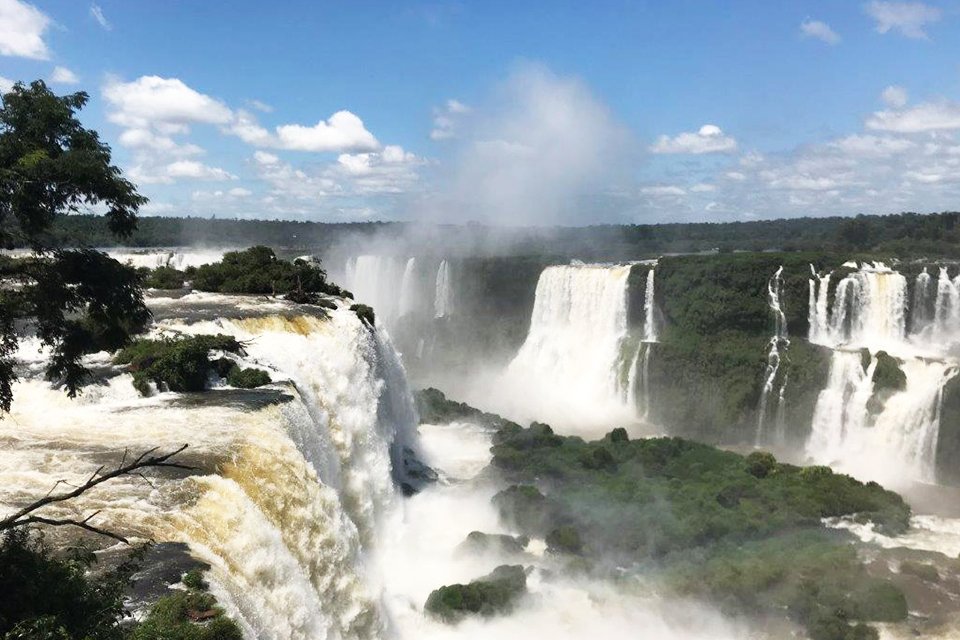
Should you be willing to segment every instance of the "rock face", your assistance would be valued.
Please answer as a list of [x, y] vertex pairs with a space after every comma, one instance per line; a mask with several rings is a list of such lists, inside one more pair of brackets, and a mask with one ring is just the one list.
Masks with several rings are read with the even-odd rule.
[[432, 592], [428, 598], [425, 607], [426, 611], [446, 622], [455, 622], [469, 615], [489, 616], [506, 613], [513, 609], [518, 599], [526, 593], [526, 573], [521, 565], [501, 565], [489, 574], [465, 584], [456, 584], [444, 586]]

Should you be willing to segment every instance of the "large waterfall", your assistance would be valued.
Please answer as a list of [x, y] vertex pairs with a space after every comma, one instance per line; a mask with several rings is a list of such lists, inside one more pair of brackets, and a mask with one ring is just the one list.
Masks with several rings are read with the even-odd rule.
[[6, 444], [0, 458], [0, 505], [47, 493], [57, 480], [76, 481], [127, 450], [134, 453], [157, 445], [165, 450], [189, 442], [186, 460], [203, 470], [185, 478], [162, 476], [151, 485], [137, 478], [125, 478], [62, 509], [86, 514], [102, 508], [95, 521], [144, 539], [187, 543], [192, 554], [211, 565], [212, 591], [253, 639], [378, 638], [387, 632], [390, 616], [383, 610], [376, 558], [380, 525], [395, 509], [399, 496], [393, 476], [403, 475], [403, 448], [416, 450], [416, 415], [403, 371], [386, 335], [369, 328], [343, 306], [325, 316], [301, 313], [292, 305], [193, 293], [183, 298], [152, 301], [159, 334], [228, 333], [246, 344], [245, 362], [269, 369], [275, 383], [266, 389], [240, 392], [218, 387], [204, 394], [163, 393], [142, 399], [133, 388], [129, 374], [115, 375], [102, 385], [88, 387], [76, 402], [28, 372], [37, 349], [22, 348], [25, 369], [10, 416], [0, 422], [0, 440]]
[[[946, 268], [940, 270], [936, 285], [937, 296], [932, 296], [932, 278], [925, 270], [917, 276], [910, 309], [907, 277], [881, 263], [844, 266], [849, 272], [837, 282], [831, 305], [829, 288], [832, 275], [814, 273], [810, 281], [810, 341], [834, 349], [828, 381], [816, 404], [806, 453], [816, 460], [868, 478], [897, 482], [913, 480], [934, 482], [941, 402], [945, 383], [958, 373], [958, 364], [953, 348], [960, 337], [960, 325], [955, 324], [957, 283], [950, 278]], [[874, 389], [874, 376], [881, 350], [895, 358], [907, 381], [903, 389]]]
[[519, 351], [504, 373], [501, 386], [505, 406], [499, 408], [520, 419], [539, 419], [562, 427], [589, 429], [631, 422], [636, 419], [634, 408], [625, 399], [619, 373], [623, 343], [627, 333], [627, 285], [631, 266], [571, 264], [546, 268], [539, 277], [529, 332]]

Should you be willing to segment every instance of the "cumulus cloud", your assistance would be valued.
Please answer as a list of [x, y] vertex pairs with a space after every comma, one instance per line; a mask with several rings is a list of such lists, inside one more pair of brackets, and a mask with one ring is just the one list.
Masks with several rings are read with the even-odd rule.
[[224, 181], [238, 179], [234, 175], [221, 168], [210, 166], [195, 160], [180, 160], [157, 166], [144, 166], [138, 165], [128, 169], [128, 173], [135, 183], [152, 184], [170, 184], [182, 179], [205, 181]]
[[925, 27], [940, 20], [942, 12], [938, 8], [919, 2], [893, 2], [874, 0], [865, 5], [865, 11], [876, 23], [875, 28], [878, 33], [885, 34], [891, 31], [896, 31], [906, 37], [920, 39], [927, 39]]
[[870, 135], [853, 134], [828, 143], [828, 146], [854, 156], [867, 157], [887, 157], [904, 151], [916, 146], [914, 142], [905, 138], [881, 137]]
[[112, 29], [112, 25], [106, 18], [100, 6], [94, 3], [90, 7], [90, 15], [102, 28], [108, 31]]
[[430, 138], [437, 141], [449, 139], [455, 137], [456, 133], [456, 125], [461, 116], [470, 112], [470, 107], [455, 99], [449, 99], [443, 107], [434, 107], [433, 128], [430, 134]]
[[625, 132], [606, 108], [578, 78], [558, 76], [541, 65], [524, 65], [516, 68], [483, 104], [475, 106], [462, 122], [456, 140], [455, 164], [431, 209], [439, 216], [509, 224], [576, 222], [596, 218], [596, 212], [583, 210], [582, 201], [603, 192], [623, 171]]
[[260, 125], [253, 114], [240, 109], [231, 122], [224, 130], [255, 146], [288, 150], [316, 152], [365, 152], [378, 150], [381, 146], [374, 135], [367, 130], [362, 120], [350, 111], [342, 110], [335, 113], [326, 120], [322, 120], [311, 126], [291, 124], [277, 126], [272, 133]]
[[800, 32], [803, 37], [818, 39], [828, 44], [833, 45], [838, 44], [841, 40], [840, 36], [826, 23], [818, 20], [812, 20], [808, 18], [803, 21], [800, 26]]
[[49, 58], [49, 50], [43, 38], [44, 33], [51, 24], [50, 18], [34, 6], [19, 0], [0, 0], [0, 55], [19, 57], [44, 60]]
[[0, 76], [0, 93], [6, 93], [10, 91], [15, 83], [14, 81], [6, 77]]
[[164, 78], [157, 76], [143, 76], [129, 83], [113, 79], [103, 88], [103, 96], [112, 109], [107, 119], [121, 126], [133, 128], [152, 128], [165, 133], [184, 133], [191, 123], [228, 124], [233, 116], [231, 110], [220, 101], [193, 89], [177, 78]]
[[866, 128], [874, 130], [901, 133], [917, 133], [960, 129], [960, 103], [943, 100], [938, 102], [922, 103], [910, 108], [884, 110], [875, 112], [866, 120]]
[[62, 66], [56, 66], [54, 69], [50, 78], [52, 83], [67, 84], [75, 84], [79, 83], [79, 77], [74, 72], [67, 68]]
[[687, 154], [728, 153], [736, 150], [738, 144], [734, 138], [723, 133], [719, 126], [705, 123], [697, 132], [683, 132], [672, 138], [666, 135], [661, 135], [650, 149], [653, 153], [662, 154]]
[[881, 95], [882, 100], [889, 106], [895, 108], [901, 108], [905, 106], [908, 101], [908, 93], [903, 87], [892, 85], [885, 88]]
[[410, 190], [419, 179], [417, 168], [426, 163], [424, 160], [396, 145], [387, 145], [382, 151], [357, 154], [341, 154], [338, 158], [336, 164], [327, 171], [327, 176], [338, 181], [345, 190], [363, 194], [378, 193], [402, 193]]
[[674, 185], [656, 185], [652, 186], [643, 187], [639, 190], [642, 194], [652, 196], [672, 196], [676, 197], [685, 195], [686, 191], [681, 187]]
[[128, 148], [152, 153], [177, 157], [203, 155], [203, 149], [196, 145], [188, 143], [178, 143], [172, 137], [158, 134], [148, 129], [133, 128], [123, 131], [119, 138], [119, 143]]

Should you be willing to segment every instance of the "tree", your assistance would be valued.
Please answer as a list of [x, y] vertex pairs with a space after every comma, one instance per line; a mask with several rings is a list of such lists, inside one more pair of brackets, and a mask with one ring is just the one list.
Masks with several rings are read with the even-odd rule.
[[147, 201], [111, 162], [111, 151], [94, 130], [84, 128], [76, 116], [89, 99], [84, 91], [58, 97], [40, 80], [26, 86], [19, 82], [3, 98], [0, 114], [0, 246], [27, 245], [35, 252], [31, 258], [0, 261], [0, 409], [8, 411], [12, 401], [12, 384], [16, 378], [13, 359], [24, 325], [30, 326], [51, 353], [47, 370], [48, 378], [62, 380], [69, 396], [75, 396], [88, 372], [81, 364], [81, 356], [94, 350], [119, 348], [149, 320], [137, 272], [91, 249], [63, 249], [51, 229], [57, 218], [93, 207], [103, 208], [110, 232], [119, 237], [128, 237], [136, 227], [138, 209]]

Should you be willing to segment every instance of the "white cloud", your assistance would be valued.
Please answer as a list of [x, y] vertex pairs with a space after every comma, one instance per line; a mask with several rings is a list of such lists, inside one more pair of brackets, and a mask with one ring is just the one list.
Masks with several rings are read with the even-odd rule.
[[316, 125], [310, 126], [291, 124], [278, 126], [273, 134], [258, 123], [253, 114], [243, 110], [239, 110], [229, 125], [224, 130], [255, 146], [288, 150], [316, 152], [366, 152], [375, 151], [380, 148], [380, 142], [366, 129], [362, 120], [354, 114], [345, 110], [338, 111], [325, 121], [321, 120]]
[[265, 113], [270, 113], [274, 110], [272, 106], [266, 103], [256, 99], [252, 99], [247, 102], [249, 106], [258, 111]]
[[6, 93], [10, 91], [15, 83], [14, 81], [6, 77], [0, 76], [0, 93]]
[[885, 34], [894, 30], [909, 38], [926, 39], [927, 35], [924, 29], [926, 25], [939, 21], [941, 17], [941, 12], [938, 8], [919, 2], [890, 2], [878, 0], [873, 0], [864, 6], [867, 14], [871, 16], [876, 23], [875, 28], [878, 33]]
[[231, 189], [227, 192], [229, 196], [240, 198], [245, 198], [253, 195], [253, 192], [245, 188], [240, 187], [236, 187]]
[[279, 157], [273, 154], [261, 151], [256, 151], [254, 154], [254, 159], [258, 164], [263, 165], [271, 165], [279, 163]]
[[130, 168], [127, 172], [135, 183], [152, 184], [170, 184], [180, 179], [185, 179], [207, 181], [217, 181], [236, 180], [236, 176], [220, 168], [210, 166], [197, 161], [189, 160], [179, 160], [171, 163], [154, 166], [146, 166], [138, 165]]
[[337, 158], [337, 163], [326, 172], [327, 176], [338, 181], [345, 191], [360, 193], [401, 193], [407, 191], [420, 179], [416, 169], [426, 162], [414, 154], [403, 150], [400, 146], [388, 145], [380, 152], [372, 152], [357, 154], [342, 154]]
[[908, 93], [903, 87], [892, 85], [885, 88], [881, 95], [883, 102], [889, 106], [898, 109], [904, 107], [908, 101]]
[[17, 0], [0, 0], [0, 55], [30, 58], [34, 59], [45, 60], [49, 58], [49, 51], [43, 39], [44, 33], [52, 22], [49, 17], [31, 4]]
[[803, 21], [800, 26], [800, 32], [803, 37], [814, 38], [831, 45], [838, 44], [841, 40], [840, 36], [827, 24], [818, 20], [812, 20], [808, 18]]
[[829, 146], [850, 155], [864, 157], [885, 157], [905, 151], [916, 146], [914, 142], [903, 138], [881, 137], [870, 135], [853, 134], [828, 143]]
[[52, 83], [67, 84], [75, 84], [79, 83], [79, 78], [74, 72], [67, 68], [62, 66], [56, 66], [53, 71], [50, 79]]
[[105, 16], [100, 5], [93, 3], [90, 7], [90, 14], [99, 25], [104, 29], [108, 31], [112, 29], [112, 26]]
[[960, 129], [960, 103], [945, 101], [919, 104], [907, 109], [878, 111], [873, 113], [866, 121], [866, 128], [874, 130], [901, 133], [917, 133]]
[[690, 191], [694, 193], [703, 193], [712, 192], [716, 191], [716, 186], [712, 184], [704, 183], [697, 183], [690, 187]]
[[433, 128], [430, 134], [430, 138], [437, 141], [449, 139], [456, 136], [456, 126], [461, 117], [471, 111], [470, 107], [455, 99], [449, 99], [443, 107], [435, 107], [433, 111], [434, 115], [433, 120]]
[[134, 81], [124, 83], [117, 80], [111, 80], [103, 89], [103, 96], [114, 110], [107, 116], [110, 121], [125, 127], [138, 128], [154, 128], [165, 133], [184, 133], [190, 123], [227, 124], [233, 117], [231, 110], [218, 100], [194, 90], [177, 78], [164, 78], [157, 76], [143, 76]]
[[740, 182], [746, 180], [746, 176], [744, 173], [735, 171], [725, 173], [725, 175], [728, 179]]
[[668, 196], [675, 197], [682, 196], [686, 194], [685, 190], [680, 187], [673, 185], [660, 185], [656, 186], [641, 187], [640, 192], [645, 195], [656, 196]]
[[123, 131], [119, 138], [119, 143], [123, 146], [133, 149], [177, 157], [201, 155], [205, 152], [197, 145], [187, 143], [183, 144], [178, 143], [170, 137], [156, 133], [148, 129], [140, 129], [134, 128]]
[[696, 133], [690, 132], [683, 132], [672, 138], [666, 135], [660, 136], [655, 144], [649, 148], [653, 153], [664, 154], [698, 154], [731, 152], [737, 149], [737, 144], [734, 138], [723, 133], [717, 125], [705, 124]]
[[297, 125], [284, 125], [277, 127], [276, 132], [281, 147], [285, 149], [307, 151], [373, 151], [380, 147], [379, 142], [365, 127], [361, 119], [349, 111], [342, 110], [335, 113], [326, 121], [320, 121], [312, 127]]

